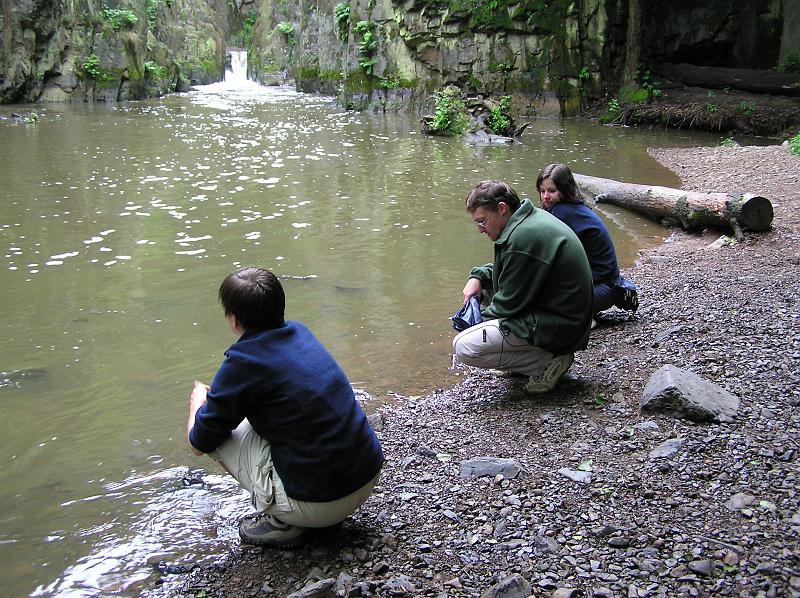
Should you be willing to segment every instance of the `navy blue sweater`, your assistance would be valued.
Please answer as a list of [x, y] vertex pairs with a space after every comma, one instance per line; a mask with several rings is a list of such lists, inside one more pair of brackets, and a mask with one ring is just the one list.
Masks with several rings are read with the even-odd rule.
[[206, 403], [197, 412], [189, 441], [197, 449], [205, 453], [214, 451], [246, 417], [258, 434], [270, 442], [274, 465], [288, 495], [297, 500], [312, 502], [328, 502], [350, 495], [378, 474], [384, 459], [380, 444], [355, 398], [351, 385], [339, 365], [307, 327], [298, 322], [287, 321], [283, 327], [245, 334], [226, 351], [224, 360], [212, 382]]
[[560, 220], [567, 224], [575, 233], [581, 241], [588, 258], [592, 272], [593, 284], [606, 283], [610, 284], [616, 281], [620, 273], [614, 246], [607, 227], [592, 209], [583, 203], [578, 204], [566, 202], [558, 202], [549, 211]]

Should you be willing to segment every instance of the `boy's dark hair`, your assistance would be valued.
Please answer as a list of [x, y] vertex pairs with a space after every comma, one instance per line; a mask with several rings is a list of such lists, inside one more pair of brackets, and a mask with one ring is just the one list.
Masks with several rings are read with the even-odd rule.
[[558, 190], [561, 194], [561, 201], [572, 203], [583, 203], [583, 200], [578, 190], [576, 181], [569, 167], [563, 164], [550, 164], [543, 169], [537, 178], [536, 188], [539, 192], [542, 184], [545, 179], [551, 179]]
[[485, 180], [478, 183], [465, 200], [466, 209], [471, 213], [480, 207], [484, 207], [492, 211], [497, 211], [499, 202], [507, 204], [512, 213], [516, 211], [520, 205], [520, 199], [516, 191], [503, 181], [495, 180]]
[[242, 269], [228, 275], [224, 280], [219, 289], [219, 300], [223, 307], [226, 316], [234, 315], [240, 327], [247, 331], [253, 330], [277, 328], [284, 325], [285, 296], [281, 283], [273, 273], [264, 269], [250, 267]]

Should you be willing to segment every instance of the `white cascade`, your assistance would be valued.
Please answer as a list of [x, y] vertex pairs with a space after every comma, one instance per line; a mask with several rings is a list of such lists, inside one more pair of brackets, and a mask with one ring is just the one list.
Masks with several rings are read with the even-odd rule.
[[248, 81], [247, 76], [247, 50], [229, 50], [231, 68], [225, 70], [224, 79], [225, 83], [244, 83]]

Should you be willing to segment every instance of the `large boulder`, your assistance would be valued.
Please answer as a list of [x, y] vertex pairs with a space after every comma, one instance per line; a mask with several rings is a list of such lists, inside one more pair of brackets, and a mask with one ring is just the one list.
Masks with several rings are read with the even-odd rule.
[[657, 413], [666, 414], [699, 422], [712, 422], [731, 421], [739, 410], [740, 399], [731, 393], [693, 373], [671, 365], [665, 365], [653, 374], [645, 387], [640, 404], [640, 413]]

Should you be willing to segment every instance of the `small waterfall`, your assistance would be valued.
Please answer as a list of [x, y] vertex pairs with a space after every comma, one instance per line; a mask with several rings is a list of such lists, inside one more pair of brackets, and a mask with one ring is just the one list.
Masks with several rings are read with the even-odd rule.
[[225, 68], [224, 81], [227, 83], [243, 83], [248, 81], [247, 76], [247, 50], [228, 50], [228, 56], [230, 60], [229, 68]]

